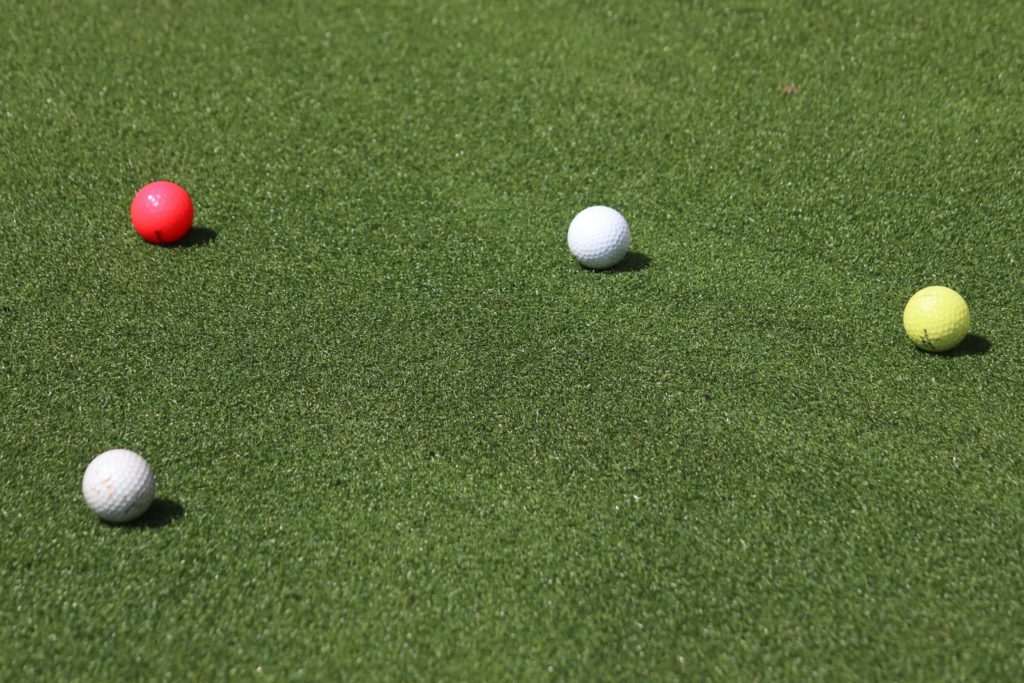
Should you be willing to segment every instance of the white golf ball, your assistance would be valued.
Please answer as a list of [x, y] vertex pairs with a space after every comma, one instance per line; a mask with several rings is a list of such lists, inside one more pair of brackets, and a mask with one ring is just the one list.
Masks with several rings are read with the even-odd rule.
[[119, 523], [130, 521], [140, 516], [149, 508], [155, 493], [155, 478], [147, 461], [135, 452], [124, 449], [107, 450], [95, 457], [85, 470], [82, 483], [82, 492], [88, 507], [102, 519], [108, 522]]
[[592, 269], [605, 269], [617, 264], [626, 254], [630, 246], [631, 234], [627, 221], [618, 211], [606, 206], [591, 206], [578, 213], [569, 226], [567, 240], [570, 251], [575, 259], [585, 266]]

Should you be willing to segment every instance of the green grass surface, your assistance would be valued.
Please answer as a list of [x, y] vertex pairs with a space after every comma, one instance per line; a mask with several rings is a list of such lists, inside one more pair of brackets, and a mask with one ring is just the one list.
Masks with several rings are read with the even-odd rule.
[[[9, 2], [0, 4], [0, 680], [675, 680], [1020, 680], [1024, 672], [1024, 510], [1021, 232], [1024, 215], [1024, 6], [1014, 2], [693, 2], [389, 3]], [[103, 526], [80, 500], [81, 472], [97, 452], [132, 447], [154, 464], [160, 501], [142, 525]], [[899, 326], [904, 300], [928, 283], [955, 287], [971, 303], [976, 337], [957, 355], [916, 352]], [[195, 199], [200, 238], [179, 249], [147, 245], [132, 231], [127, 209], [138, 187], [163, 177], [183, 184]], [[634, 228], [631, 266], [608, 274], [580, 270], [565, 249], [565, 230], [576, 211], [598, 202], [619, 208]]]

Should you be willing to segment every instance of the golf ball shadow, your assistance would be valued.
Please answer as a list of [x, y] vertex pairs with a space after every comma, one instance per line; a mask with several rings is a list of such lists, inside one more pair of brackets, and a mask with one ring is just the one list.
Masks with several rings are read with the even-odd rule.
[[917, 352], [930, 356], [943, 357], [947, 358], [954, 357], [983, 355], [989, 352], [992, 346], [988, 339], [980, 335], [969, 333], [961, 343], [952, 349], [939, 353], [933, 353], [918, 348]]
[[189, 230], [182, 238], [174, 242], [163, 243], [156, 245], [164, 248], [173, 249], [187, 248], [205, 245], [214, 242], [219, 234], [211, 228], [200, 226], [193, 226]]
[[594, 271], [605, 274], [612, 274], [642, 271], [650, 266], [652, 259], [647, 255], [641, 252], [633, 251], [629, 251], [618, 263], [604, 270]]
[[136, 519], [122, 524], [109, 524], [110, 526], [132, 528], [158, 528], [166, 526], [184, 515], [184, 509], [178, 502], [165, 498], [155, 498], [145, 513]]

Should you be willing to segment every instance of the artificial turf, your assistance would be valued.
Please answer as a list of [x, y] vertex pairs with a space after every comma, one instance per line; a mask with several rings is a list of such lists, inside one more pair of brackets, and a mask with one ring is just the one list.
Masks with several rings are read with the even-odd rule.
[[[4, 2], [0, 14], [0, 679], [70, 680], [1020, 680], [1024, 673], [1024, 513], [1021, 226], [1024, 215], [1024, 5], [1014, 2], [476, 3]], [[158, 476], [158, 503], [137, 525], [105, 526], [84, 507], [78, 488], [87, 461], [112, 447], [134, 448], [150, 460]], [[975, 333], [957, 353], [934, 356], [915, 350], [899, 327], [903, 302], [925, 284], [953, 286], [971, 303]], [[592, 203], [613, 205], [631, 221], [634, 249], [622, 267], [602, 274], [578, 268], [564, 245], [572, 215]], [[156, 178], [178, 181], [194, 196], [197, 228], [183, 245], [163, 249], [140, 240], [127, 217], [134, 191]]]

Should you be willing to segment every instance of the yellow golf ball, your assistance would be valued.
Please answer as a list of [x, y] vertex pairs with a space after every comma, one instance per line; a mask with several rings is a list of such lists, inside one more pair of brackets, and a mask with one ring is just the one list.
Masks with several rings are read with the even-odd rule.
[[939, 286], [930, 286], [920, 290], [909, 299], [904, 309], [903, 322], [906, 333], [916, 346], [926, 351], [935, 352], [943, 352], [952, 349], [962, 342], [968, 333], [970, 326], [970, 315], [967, 303], [957, 292], [950, 288]]

